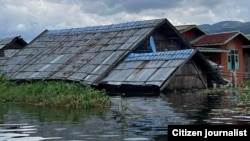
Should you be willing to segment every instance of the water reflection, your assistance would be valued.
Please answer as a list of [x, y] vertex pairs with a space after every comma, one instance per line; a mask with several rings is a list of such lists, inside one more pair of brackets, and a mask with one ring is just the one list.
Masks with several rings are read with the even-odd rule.
[[[121, 98], [117, 97], [119, 98], [113, 98], [113, 100], [112, 100], [114, 104], [113, 109], [110, 110], [120, 111], [126, 114], [125, 119], [123, 123], [125, 124], [124, 130], [127, 132], [131, 133], [135, 133], [137, 135], [150, 138], [159, 138], [158, 140], [167, 138], [167, 126], [170, 124], [183, 124], [187, 123], [187, 121], [184, 114], [175, 112], [175, 111], [170, 105], [167, 101], [160, 97], [151, 97], [149, 98], [145, 97]], [[121, 109], [125, 107], [125, 111]]]
[[241, 105], [240, 102], [240, 95], [242, 94], [237, 91], [233, 90], [224, 90], [226, 91], [221, 91], [213, 93], [204, 94], [198, 93], [174, 93], [166, 95], [166, 100], [172, 103], [172, 107], [175, 107], [179, 112], [184, 113], [189, 120], [189, 124], [250, 124], [249, 116], [250, 114], [250, 105]]
[[165, 140], [167, 136], [167, 127], [168, 123], [179, 124], [186, 122], [183, 114], [175, 112], [168, 102], [159, 97], [144, 98], [138, 97], [130, 98], [112, 97], [113, 106], [105, 111], [91, 110], [69, 110], [48, 108], [11, 104], [1, 104], [0, 114], [1, 112], [0, 123], [0, 136], [2, 140], [21, 140], [19, 139], [28, 140], [83, 140], [108, 141], [112, 140], [117, 141], [123, 140], [132, 141], [156, 141]]
[[45, 138], [37, 136], [35, 136], [31, 137], [30, 135], [34, 133], [36, 133], [37, 128], [36, 127], [36, 126], [31, 125], [31, 126], [28, 124], [0, 124], [0, 140], [3, 141], [18, 140], [25, 140], [36, 141], [45, 140], [56, 139], [60, 139], [60, 137], [53, 137]]
[[188, 92], [184, 93], [178, 92], [180, 93], [173, 93], [166, 95], [166, 100], [172, 103], [172, 107], [174, 107], [180, 112], [185, 114], [190, 121], [190, 124], [203, 124], [206, 122], [203, 120], [208, 119], [209, 114], [213, 108], [214, 109], [215, 109], [221, 106], [222, 97], [223, 97], [221, 93], [204, 94], [194, 93]]
[[207, 94], [202, 94], [190, 92], [172, 93], [162, 95], [158, 97], [111, 97], [113, 104], [110, 108], [103, 110], [94, 109], [85, 110], [61, 109], [38, 107], [28, 105], [6, 104], [0, 104], [0, 140], [19, 140], [29, 140], [33, 141], [48, 140], [63, 140], [67, 141], [74, 140], [83, 140], [108, 141], [112, 140], [117, 141], [165, 141], [167, 138], [167, 127], [171, 124], [250, 124], [249, 106], [243, 105], [239, 105], [239, 93], [232, 91], [228, 92], [223, 92]]

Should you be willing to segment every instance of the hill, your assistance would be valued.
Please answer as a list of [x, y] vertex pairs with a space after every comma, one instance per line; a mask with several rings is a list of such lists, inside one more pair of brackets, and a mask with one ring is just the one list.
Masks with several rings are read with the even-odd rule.
[[250, 22], [231, 21], [222, 21], [217, 23], [210, 25], [212, 24], [208, 24], [198, 25], [198, 27], [205, 31], [207, 31], [209, 33], [226, 32], [231, 31], [240, 31], [245, 34], [250, 34]]

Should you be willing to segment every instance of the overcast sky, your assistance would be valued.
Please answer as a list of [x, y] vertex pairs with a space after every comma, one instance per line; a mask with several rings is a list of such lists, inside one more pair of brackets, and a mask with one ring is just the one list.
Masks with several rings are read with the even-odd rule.
[[192, 24], [212, 24], [220, 21], [229, 20], [236, 20], [244, 22], [250, 21], [250, 0], [0, 0], [0, 38], [5, 38], [15, 36], [21, 36], [28, 42], [33, 39], [46, 29], [51, 30], [56, 29], [73, 28], [91, 26], [110, 24], [120, 23], [132, 21], [153, 19], [160, 18], [167, 18], [173, 25]]

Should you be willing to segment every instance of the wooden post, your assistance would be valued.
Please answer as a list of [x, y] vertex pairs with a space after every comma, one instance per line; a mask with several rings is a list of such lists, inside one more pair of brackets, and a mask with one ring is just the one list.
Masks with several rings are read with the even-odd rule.
[[232, 82], [234, 89], [236, 87], [237, 83], [236, 78], [236, 74], [235, 70], [232, 70]]

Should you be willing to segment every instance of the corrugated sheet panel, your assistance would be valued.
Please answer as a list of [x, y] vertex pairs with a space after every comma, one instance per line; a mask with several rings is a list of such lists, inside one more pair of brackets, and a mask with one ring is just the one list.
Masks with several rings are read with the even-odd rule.
[[7, 59], [6, 57], [0, 57], [0, 67], [2, 67], [4, 63]]
[[187, 59], [180, 59], [176, 60], [173, 60], [165, 61], [163, 65], [161, 66], [164, 67], [177, 67], [181, 65], [182, 63], [183, 65], [183, 62]]
[[171, 51], [165, 52], [152, 53], [136, 54], [131, 54], [128, 56], [132, 58], [127, 58], [121, 63], [111, 71], [111, 72], [108, 76], [103, 79], [101, 83], [105, 84], [120, 85], [124, 84], [133, 85], [151, 85], [162, 86], [166, 80], [168, 80], [171, 75], [190, 57], [192, 56], [195, 50], [192, 49], [188, 50]]
[[194, 51], [194, 49], [188, 49], [184, 50], [170, 51], [163, 52], [147, 53], [140, 54], [132, 53], [124, 60], [129, 61], [146, 60], [168, 60], [181, 59], [185, 59], [189, 57]]
[[143, 83], [147, 81], [147, 80], [156, 70], [156, 68], [154, 69], [155, 68], [151, 69], [146, 68], [140, 69], [138, 68], [134, 70], [126, 80], [128, 82], [139, 82], [143, 84]]
[[175, 71], [177, 67], [164, 67], [157, 69], [153, 75], [148, 79], [147, 83], [150, 83], [159, 81], [163, 82], [169, 78], [170, 75], [171, 77], [171, 74]]
[[7, 57], [12, 57], [13, 56], [21, 50], [19, 49], [8, 49], [4, 50], [4, 56]]
[[21, 64], [25, 61], [28, 56], [14, 56], [10, 58], [9, 58], [7, 62], [7, 66], [12, 65], [17, 65]]

